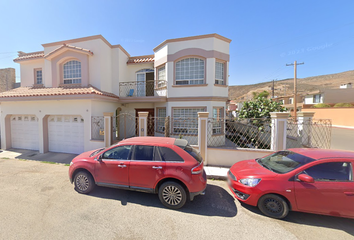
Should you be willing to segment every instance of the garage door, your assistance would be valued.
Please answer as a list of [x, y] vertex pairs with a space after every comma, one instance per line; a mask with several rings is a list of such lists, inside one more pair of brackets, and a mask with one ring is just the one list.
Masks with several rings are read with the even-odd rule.
[[38, 131], [39, 127], [38, 118], [34, 115], [13, 115], [11, 118], [11, 137], [12, 147], [22, 149], [39, 150], [39, 133]]
[[49, 151], [54, 152], [58, 152], [71, 153], [78, 154], [84, 152], [84, 119], [80, 116], [69, 116], [63, 115], [65, 116], [49, 116], [48, 121], [48, 131]]

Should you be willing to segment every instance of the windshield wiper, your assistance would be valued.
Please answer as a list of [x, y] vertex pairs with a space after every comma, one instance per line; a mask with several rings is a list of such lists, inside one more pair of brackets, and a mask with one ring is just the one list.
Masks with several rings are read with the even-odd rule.
[[258, 163], [265, 168], [273, 172], [275, 172], [273, 169], [267, 166], [259, 160], [262, 160], [259, 158], [257, 158], [256, 161]]

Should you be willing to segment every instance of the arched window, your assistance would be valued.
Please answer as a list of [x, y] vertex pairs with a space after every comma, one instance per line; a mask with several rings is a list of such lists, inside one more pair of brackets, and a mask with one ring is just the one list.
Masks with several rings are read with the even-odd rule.
[[175, 74], [176, 78], [176, 85], [191, 85], [204, 84], [205, 74], [205, 62], [203, 59], [197, 58], [187, 58], [176, 62], [176, 70]]
[[74, 84], [81, 83], [81, 62], [75, 60], [71, 60], [63, 65], [63, 83], [66, 84]]

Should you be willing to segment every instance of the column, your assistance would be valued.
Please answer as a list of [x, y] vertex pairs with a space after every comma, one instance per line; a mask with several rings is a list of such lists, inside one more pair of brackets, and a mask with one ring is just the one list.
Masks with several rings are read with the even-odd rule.
[[271, 135], [271, 150], [276, 151], [285, 150], [286, 148], [287, 128], [287, 120], [289, 116], [289, 112], [270, 112], [272, 124]]
[[112, 120], [113, 112], [105, 112], [103, 113], [104, 117], [104, 145], [105, 147], [109, 147], [111, 145], [112, 139]]
[[315, 113], [313, 112], [300, 112], [297, 114], [298, 126], [298, 136], [300, 137], [302, 146], [305, 147], [311, 147], [311, 127], [312, 119]]
[[204, 165], [207, 165], [207, 135], [208, 119], [209, 113], [207, 112], [198, 112], [198, 142], [199, 150], [203, 159], [204, 159]]
[[147, 136], [147, 122], [148, 112], [138, 112], [139, 120], [139, 127], [138, 125], [139, 132], [139, 136]]

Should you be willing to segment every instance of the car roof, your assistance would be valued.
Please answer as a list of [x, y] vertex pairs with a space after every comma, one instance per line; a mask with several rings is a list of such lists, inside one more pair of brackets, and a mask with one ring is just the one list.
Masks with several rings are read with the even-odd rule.
[[122, 140], [118, 143], [124, 143], [124, 144], [128, 143], [135, 144], [144, 143], [144, 144], [148, 143], [153, 144], [169, 144], [173, 145], [174, 144], [176, 139], [175, 138], [165, 137], [151, 137], [147, 136], [149, 137], [134, 137]]
[[329, 149], [306, 148], [293, 148], [287, 150], [292, 151], [305, 156], [312, 158], [316, 160], [327, 158], [353, 158], [354, 160], [354, 151], [337, 150]]

